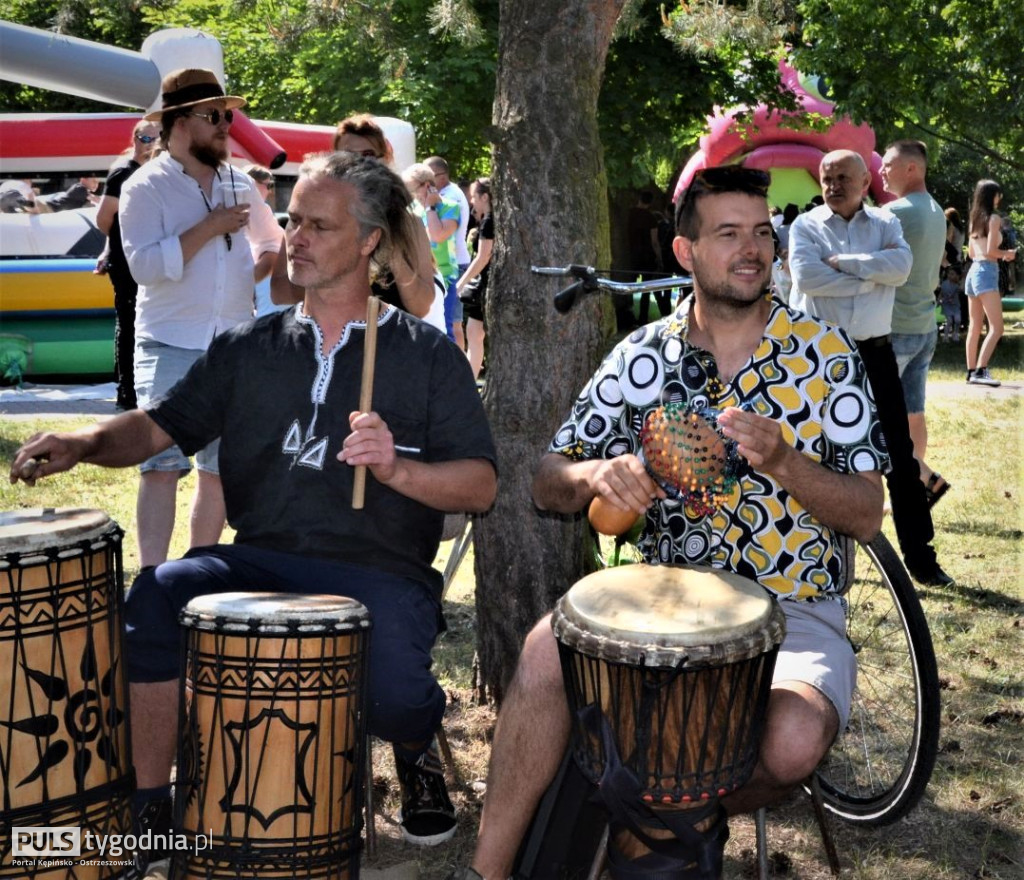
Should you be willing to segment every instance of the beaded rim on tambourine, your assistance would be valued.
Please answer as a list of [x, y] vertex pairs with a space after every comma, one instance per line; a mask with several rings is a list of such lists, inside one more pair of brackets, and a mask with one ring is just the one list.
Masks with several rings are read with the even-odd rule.
[[682, 501], [688, 510], [698, 516], [714, 514], [736, 486], [739, 461], [735, 443], [722, 435], [718, 425], [718, 412], [708, 407], [672, 403], [658, 407], [649, 414], [640, 435], [643, 454], [648, 470], [669, 495]]

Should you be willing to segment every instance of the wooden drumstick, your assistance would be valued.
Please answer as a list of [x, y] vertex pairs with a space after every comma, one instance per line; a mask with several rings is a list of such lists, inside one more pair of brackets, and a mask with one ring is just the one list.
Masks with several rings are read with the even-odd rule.
[[[377, 336], [377, 325], [381, 299], [372, 295], [368, 298], [367, 307], [366, 325], [359, 406], [360, 412], [371, 412]], [[363, 465], [355, 465], [352, 502], [352, 509], [360, 510], [364, 508], [367, 466]]]

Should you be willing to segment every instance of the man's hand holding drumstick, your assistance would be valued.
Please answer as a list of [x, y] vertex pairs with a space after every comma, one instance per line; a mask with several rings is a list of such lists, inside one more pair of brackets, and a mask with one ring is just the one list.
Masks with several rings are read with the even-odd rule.
[[398, 468], [398, 458], [395, 451], [394, 439], [387, 425], [377, 412], [352, 412], [349, 417], [351, 432], [345, 439], [337, 456], [338, 460], [353, 466], [363, 466], [369, 469], [375, 480], [386, 485], [394, 479]]

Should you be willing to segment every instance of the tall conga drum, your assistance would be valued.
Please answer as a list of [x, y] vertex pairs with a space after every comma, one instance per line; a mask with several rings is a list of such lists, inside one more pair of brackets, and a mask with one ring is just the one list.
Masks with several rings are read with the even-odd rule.
[[616, 877], [640, 856], [652, 870], [690, 870], [678, 876], [714, 877], [719, 874], [727, 828], [717, 800], [746, 783], [756, 763], [775, 660], [785, 629], [784, 614], [762, 586], [730, 573], [703, 567], [633, 565], [599, 571], [580, 580], [559, 600], [553, 618], [571, 713], [571, 750], [583, 774], [597, 784], [610, 816], [609, 869]]
[[175, 804], [175, 832], [191, 840], [189, 851], [174, 854], [171, 871], [172, 880], [183, 878], [302, 878], [306, 880], [354, 880], [358, 877], [365, 742], [367, 656], [371, 623], [366, 607], [354, 600], [339, 596], [231, 593], [194, 598], [182, 612], [183, 636], [182, 719]]
[[[121, 876], [123, 866], [80, 864], [102, 858], [98, 847], [103, 837], [131, 833], [131, 801], [134, 785], [128, 726], [128, 712], [122, 630], [123, 609], [122, 530], [101, 511], [81, 509], [30, 509], [0, 513], [0, 812], [0, 878], [103, 878]], [[78, 827], [81, 852], [72, 866], [41, 867], [60, 860], [40, 860], [37, 867], [14, 863], [12, 828]]]

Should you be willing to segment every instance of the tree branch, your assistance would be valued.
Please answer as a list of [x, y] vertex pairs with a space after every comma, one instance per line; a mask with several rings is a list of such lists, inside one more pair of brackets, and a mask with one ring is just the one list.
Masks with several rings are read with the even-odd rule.
[[962, 133], [958, 132], [956, 137], [905, 116], [901, 115], [901, 120], [910, 126], [943, 141], [961, 146], [978, 153], [1016, 170], [1024, 171], [1024, 163], [1009, 158], [982, 143], [975, 140]]

